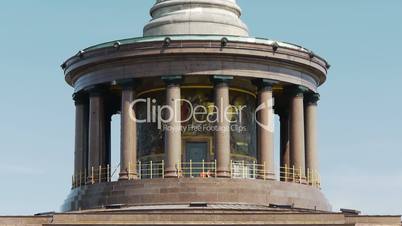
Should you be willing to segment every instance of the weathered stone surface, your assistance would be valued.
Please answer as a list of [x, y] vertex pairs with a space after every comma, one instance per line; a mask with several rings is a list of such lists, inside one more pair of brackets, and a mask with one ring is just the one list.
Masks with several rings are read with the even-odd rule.
[[81, 212], [62, 214], [53, 214], [48, 216], [36, 217], [0, 217], [0, 226], [50, 226], [54, 225], [61, 226], [75, 226], [82, 225], [89, 226], [93, 225], [100, 226], [125, 225], [123, 226], [134, 225], [286, 225], [290, 226], [303, 225], [337, 225], [342, 226], [349, 225], [351, 226], [356, 225], [375, 226], [379, 225], [388, 226], [400, 226], [400, 216], [366, 216], [350, 215], [339, 213], [321, 212], [292, 209], [271, 209], [266, 207], [230, 205], [210, 206], [203, 208], [192, 208], [182, 205], [175, 206], [169, 205], [167, 206], [144, 206], [118, 210], [101, 210], [86, 212]]
[[162, 76], [177, 75], [182, 75], [184, 79], [195, 76], [230, 75], [236, 78], [251, 79], [260, 78], [274, 80], [288, 84], [302, 85], [316, 92], [317, 87], [326, 81], [326, 61], [317, 57], [311, 59], [305, 49], [285, 47], [274, 52], [272, 48], [272, 41], [258, 40], [251, 38], [245, 38], [239, 39], [227, 36], [229, 43], [223, 49], [221, 45], [221, 37], [211, 36], [206, 36], [196, 42], [187, 37], [175, 36], [168, 48], [164, 47], [163, 37], [135, 42], [123, 46], [117, 51], [111, 46], [87, 50], [84, 57], [75, 56], [66, 61], [65, 68], [66, 81], [78, 91], [97, 84], [109, 84], [113, 81], [128, 79], [154, 79], [158, 81]]
[[128, 206], [143, 205], [182, 204], [188, 204], [192, 202], [206, 202], [210, 204], [216, 204], [220, 203], [229, 204], [244, 204], [263, 205], [268, 206], [269, 204], [290, 205], [299, 208], [323, 210], [327, 211], [332, 209], [321, 191], [313, 187], [300, 184], [279, 182], [275, 181], [232, 179], [210, 178], [171, 178], [167, 179], [137, 180], [96, 184], [74, 189], [68, 197], [63, 206], [63, 211], [73, 211], [81, 209], [95, 209], [114, 204], [123, 204]]

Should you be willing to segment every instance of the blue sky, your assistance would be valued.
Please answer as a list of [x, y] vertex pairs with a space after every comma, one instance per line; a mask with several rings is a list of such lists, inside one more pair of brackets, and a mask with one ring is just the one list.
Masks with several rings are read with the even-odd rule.
[[[371, 0], [341, 0], [333, 1], [311, 0], [302, 1], [290, 0], [238, 0], [243, 9], [243, 19], [248, 25], [253, 36], [270, 38], [299, 44], [311, 49], [328, 60], [332, 64], [327, 83], [320, 88], [322, 99], [319, 105], [319, 137], [321, 172], [324, 192], [336, 210], [340, 208], [355, 208], [369, 214], [402, 214], [402, 208], [402, 108], [401, 104], [402, 64], [402, 37], [401, 20], [402, 0], [377, 1]], [[19, 214], [30, 214], [58, 209], [69, 191], [73, 162], [74, 108], [71, 98], [72, 88], [67, 86], [59, 64], [82, 48], [106, 41], [131, 37], [142, 36], [142, 28], [149, 18], [148, 12], [153, 0], [112, 0], [61, 1], [47, 0], [35, 1], [5, 0], [0, 2], [0, 119], [0, 215]], [[118, 152], [118, 123], [113, 124], [114, 151]]]

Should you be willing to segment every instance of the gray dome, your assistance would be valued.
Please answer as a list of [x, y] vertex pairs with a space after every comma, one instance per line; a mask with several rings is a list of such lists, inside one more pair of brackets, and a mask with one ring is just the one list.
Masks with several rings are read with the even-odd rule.
[[240, 20], [241, 10], [235, 0], [158, 0], [152, 8], [150, 12], [153, 19], [144, 27], [144, 36], [171, 35], [184, 35], [188, 34], [209, 35], [222, 35], [245, 36], [249, 36], [247, 26]]

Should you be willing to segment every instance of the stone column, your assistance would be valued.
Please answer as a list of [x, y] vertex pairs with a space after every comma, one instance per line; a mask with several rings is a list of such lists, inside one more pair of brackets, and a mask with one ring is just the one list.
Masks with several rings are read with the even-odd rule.
[[305, 139], [306, 161], [306, 169], [317, 174], [319, 166], [318, 161], [317, 138], [317, 127], [316, 122], [317, 112], [316, 114], [317, 108], [317, 102], [319, 101], [320, 95], [317, 93], [311, 93], [306, 95], [305, 102]]
[[89, 115], [88, 108], [88, 96], [83, 93], [76, 93], [72, 96], [75, 102], [76, 119], [75, 117], [75, 159], [74, 174], [77, 180], [84, 182], [84, 176], [87, 169], [88, 161], [87, 163], [88, 149], [88, 119]]
[[168, 76], [161, 79], [167, 84], [166, 93], [166, 105], [172, 110], [166, 112], [166, 119], [170, 119], [165, 130], [165, 143], [164, 147], [165, 155], [165, 177], [169, 178], [174, 177], [178, 177], [178, 171], [182, 153], [181, 148], [182, 144], [181, 135], [181, 104], [179, 100], [181, 99], [181, 90], [180, 85], [182, 81], [182, 76]]
[[214, 88], [214, 100], [217, 112], [217, 129], [214, 136], [215, 152], [215, 156], [217, 163], [217, 176], [225, 178], [231, 176], [230, 167], [231, 152], [230, 147], [230, 121], [228, 120], [226, 115], [229, 107], [229, 82], [234, 78], [227, 76], [214, 76], [213, 79], [215, 85]]
[[[90, 95], [89, 102], [90, 107], [89, 108], [90, 113], [89, 116], [89, 164], [88, 175], [91, 176], [91, 169], [93, 166], [95, 170], [99, 170], [99, 166], [106, 167], [107, 162], [107, 158], [106, 127], [105, 106], [104, 94], [100, 88], [94, 88], [89, 90]], [[98, 175], [94, 175], [94, 179], [99, 180]]]
[[265, 173], [262, 176], [263, 179], [275, 179], [274, 158], [274, 112], [273, 108], [274, 102], [272, 88], [275, 82], [270, 80], [263, 79], [259, 81], [258, 87], [259, 89], [258, 96], [257, 119], [258, 142], [258, 146], [257, 153], [258, 163], [264, 166]]
[[303, 180], [305, 177], [305, 149], [304, 122], [304, 92], [307, 90], [304, 88], [299, 86], [295, 87], [291, 90], [290, 105], [289, 135], [290, 143], [290, 167], [295, 167], [296, 171], [301, 177]]
[[285, 180], [285, 176], [286, 178], [288, 176], [284, 174], [285, 170], [285, 166], [286, 168], [290, 167], [290, 163], [289, 136], [289, 115], [288, 111], [283, 109], [279, 114], [280, 120], [280, 165], [282, 174], [281, 175], [281, 180]]
[[136, 128], [135, 113], [135, 109], [131, 108], [132, 107], [132, 103], [135, 99], [135, 93], [134, 82], [127, 82], [122, 85], [121, 108], [121, 138], [120, 171], [119, 180], [137, 179], [137, 133]]

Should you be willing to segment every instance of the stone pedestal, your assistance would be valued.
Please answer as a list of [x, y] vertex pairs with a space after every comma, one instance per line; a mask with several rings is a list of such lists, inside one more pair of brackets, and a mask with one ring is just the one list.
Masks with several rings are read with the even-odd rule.
[[303, 184], [282, 182], [270, 180], [233, 179], [229, 178], [159, 178], [161, 179], [120, 181], [116, 182], [95, 184], [90, 186], [85, 186], [72, 190], [62, 207], [62, 211], [73, 211], [79, 208], [86, 209], [96, 209], [112, 205], [119, 204], [125, 206], [148, 206], [171, 205], [182, 205], [189, 206], [190, 203], [206, 203], [209, 205], [233, 204], [243, 208], [249, 206], [268, 206], [271, 204], [292, 206], [295, 208], [325, 211], [330, 211], [331, 207], [321, 191], [311, 186], [307, 186]]

